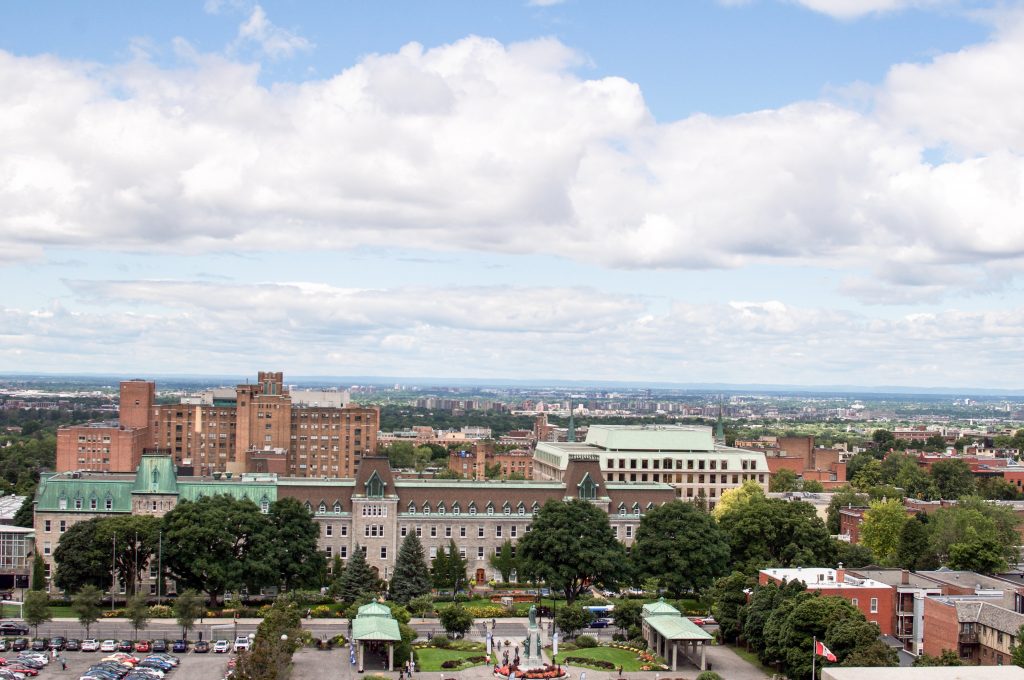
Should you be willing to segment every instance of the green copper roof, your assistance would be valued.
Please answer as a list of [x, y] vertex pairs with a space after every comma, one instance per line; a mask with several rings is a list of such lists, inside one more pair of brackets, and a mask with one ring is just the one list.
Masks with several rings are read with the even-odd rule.
[[374, 616], [393, 617], [390, 608], [383, 604], [378, 602], [370, 602], [370, 603], [363, 605], [358, 608], [357, 616]]
[[369, 640], [388, 641], [397, 641], [401, 640], [398, 623], [392, 616], [390, 608], [383, 604], [376, 602], [371, 602], [359, 608], [357, 617], [352, 621], [353, 635], [354, 639], [361, 641]]
[[680, 616], [655, 616], [650, 618], [645, 618], [646, 623], [663, 637], [670, 640], [710, 640], [712, 636], [687, 618]]
[[125, 479], [81, 478], [76, 479], [69, 476], [56, 475], [42, 481], [38, 486], [35, 500], [37, 511], [79, 511], [91, 513], [130, 513], [132, 508], [131, 497], [131, 481]]
[[277, 489], [275, 483], [259, 483], [221, 482], [205, 481], [207, 482], [181, 482], [178, 486], [179, 499], [195, 501], [204, 496], [228, 495], [238, 499], [248, 499], [259, 506], [264, 499], [271, 503], [277, 500]]
[[642, 608], [642, 614], [644, 617], [651, 616], [681, 616], [680, 612], [661, 598], [656, 602], [645, 604]]
[[176, 469], [170, 457], [164, 456], [143, 455], [137, 470], [135, 481], [131, 493], [174, 494], [178, 493]]

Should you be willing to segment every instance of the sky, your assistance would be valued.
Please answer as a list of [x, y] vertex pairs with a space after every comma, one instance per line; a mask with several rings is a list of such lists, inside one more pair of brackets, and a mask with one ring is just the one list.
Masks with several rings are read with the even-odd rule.
[[260, 369], [303, 375], [605, 380], [1024, 389], [1024, 2], [1009, 0], [710, 0], [623, 2], [580, 0], [319, 2], [223, 0], [135, 2], [0, 2], [0, 372], [253, 375]]

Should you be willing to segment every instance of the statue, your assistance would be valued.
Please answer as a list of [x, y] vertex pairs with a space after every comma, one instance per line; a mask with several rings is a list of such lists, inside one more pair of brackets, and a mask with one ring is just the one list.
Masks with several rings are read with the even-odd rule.
[[526, 658], [531, 658], [531, 641], [529, 635], [528, 635], [524, 643], [524, 653]]
[[532, 629], [536, 627], [536, 623], [537, 611], [535, 605], [531, 605], [528, 613], [529, 623], [529, 628]]

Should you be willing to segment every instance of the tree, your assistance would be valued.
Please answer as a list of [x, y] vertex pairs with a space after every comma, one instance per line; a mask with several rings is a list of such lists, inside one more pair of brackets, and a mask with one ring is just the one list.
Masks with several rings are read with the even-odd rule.
[[45, 565], [41, 555], [37, 549], [33, 559], [31, 577], [31, 590], [36, 591], [44, 591], [46, 587]]
[[717, 519], [721, 519], [724, 514], [732, 510], [737, 509], [746, 504], [755, 500], [766, 498], [761, 484], [753, 480], [747, 480], [740, 486], [723, 492], [712, 513]]
[[566, 638], [573, 638], [577, 632], [587, 627], [593, 619], [593, 613], [588, 609], [584, 609], [579, 603], [560, 608], [555, 616], [555, 622]]
[[1008, 562], [1001, 545], [993, 535], [980, 535], [974, 527], [968, 527], [966, 534], [961, 542], [951, 545], [947, 563], [951, 569], [984, 573], [992, 573], [1004, 570], [1008, 567]]
[[365, 549], [356, 544], [340, 579], [338, 586], [338, 595], [343, 601], [353, 602], [363, 594], [376, 592], [377, 578], [366, 561]]
[[398, 441], [388, 445], [386, 451], [391, 467], [396, 469], [403, 468], [413, 468], [415, 464], [415, 448], [411, 442]]
[[461, 636], [468, 632], [472, 626], [473, 622], [473, 617], [472, 613], [460, 604], [454, 604], [440, 610], [438, 614], [441, 625], [450, 635]]
[[723, 680], [723, 677], [715, 671], [704, 671], [696, 676], [696, 680]]
[[107, 518], [93, 518], [82, 522], [75, 523], [61, 536], [53, 555], [57, 567], [54, 576], [54, 583], [58, 588], [70, 592], [77, 592], [89, 584], [103, 591], [111, 588], [112, 582], [110, 541], [102, 542], [99, 538], [100, 529]]
[[[970, 563], [970, 549], [982, 549], [987, 553], [991, 550], [1001, 555], [1001, 561], [1007, 563], [1015, 557], [1020, 541], [1016, 528], [1018, 520], [1012, 508], [989, 503], [975, 497], [965, 497], [955, 506], [938, 509], [929, 519], [929, 526], [932, 550], [942, 562], [950, 562], [956, 544], [968, 544], [969, 548], [956, 549], [957, 559], [961, 564]], [[984, 554], [978, 563], [991, 564], [990, 555]], [[995, 571], [1006, 568], [997, 564]]]
[[516, 561], [514, 548], [510, 540], [505, 540], [497, 553], [493, 555], [489, 558], [489, 564], [501, 574], [502, 582], [507, 584], [511, 579], [512, 572], [516, 570]]
[[867, 494], [858, 492], [849, 487], [845, 487], [833, 493], [827, 511], [827, 527], [830, 534], [836, 535], [840, 534], [839, 510], [844, 508], [853, 507], [867, 507], [870, 498]]
[[730, 549], [728, 537], [711, 515], [697, 510], [692, 504], [674, 501], [650, 510], [642, 517], [630, 555], [636, 577], [657, 579], [659, 587], [666, 589], [672, 597], [678, 597], [707, 588], [714, 580], [727, 572]]
[[792, 470], [784, 468], [772, 475], [769, 485], [770, 492], [789, 492], [798, 490], [800, 486], [797, 474]]
[[892, 446], [895, 441], [895, 436], [891, 431], [883, 429], [876, 429], [872, 435], [872, 440], [878, 448], [888, 448]]
[[847, 566], [852, 568], [865, 567], [876, 563], [875, 557], [870, 549], [861, 544], [855, 544], [840, 540], [835, 540], [833, 544], [835, 551], [836, 562], [840, 562]]
[[801, 490], [810, 493], [821, 493], [825, 491], [825, 487], [821, 481], [812, 479], [804, 479], [801, 484]]
[[13, 525], [25, 528], [32, 528], [34, 520], [34, 493], [25, 495], [25, 499], [13, 517]]
[[391, 598], [396, 602], [404, 605], [416, 598], [431, 593], [431, 581], [423, 547], [419, 539], [414, 533], [410, 531], [404, 539], [397, 555], [393, 574], [390, 584], [390, 590]]
[[49, 603], [47, 593], [39, 590], [31, 590], [25, 594], [23, 605], [23, 618], [28, 625], [33, 626], [35, 636], [38, 637], [38, 626], [41, 624], [51, 620], [52, 616], [49, 608]]
[[317, 587], [321, 585], [326, 567], [325, 557], [318, 548], [320, 529], [311, 512], [295, 498], [281, 498], [271, 504], [267, 515], [270, 525], [269, 539], [272, 543], [274, 553], [273, 559], [279, 584], [286, 590], [307, 587]]
[[239, 654], [235, 671], [232, 677], [241, 680], [283, 680], [289, 676], [289, 668], [293, 654], [302, 645], [301, 615], [297, 603], [290, 596], [286, 595], [277, 599], [257, 629], [251, 649]]
[[1020, 667], [1024, 667], [1024, 625], [1021, 625], [1018, 629], [1015, 644], [1011, 647], [1012, 659], [1012, 663]]
[[919, 513], [908, 520], [901, 529], [900, 540], [895, 559], [897, 565], [904, 569], [916, 571], [938, 568], [939, 562], [931, 548], [927, 515]]
[[895, 558], [899, 547], [902, 530], [908, 519], [905, 506], [900, 500], [871, 501], [860, 529], [861, 542], [884, 564], [890, 564]]
[[74, 596], [71, 607], [77, 616], [79, 623], [86, 628], [86, 637], [89, 637], [90, 626], [97, 621], [101, 615], [101, 603], [102, 593], [96, 586], [90, 585], [86, 585]]
[[583, 589], [590, 585], [614, 588], [627, 571], [625, 549], [612, 533], [607, 513], [588, 502], [576, 499], [567, 502], [550, 500], [542, 507], [533, 520], [532, 530], [519, 540], [518, 551], [521, 572], [546, 582], [553, 589], [562, 591], [568, 603], [572, 605]]
[[182, 629], [183, 638], [187, 638], [188, 632], [193, 626], [196, 619], [201, 617], [204, 611], [204, 603], [196, 591], [191, 588], [179, 594], [173, 605], [173, 612], [176, 618], [177, 623]]
[[866, 462], [851, 478], [853, 487], [863, 491], [882, 483], [882, 467], [880, 462], [876, 458]]
[[642, 619], [642, 604], [639, 600], [625, 599], [618, 602], [612, 612], [614, 622], [616, 627], [622, 631], [626, 631], [633, 627], [640, 627]]
[[[943, 649], [938, 657], [926, 654], [922, 654], [915, 659], [912, 665], [916, 667], [959, 666], [964, 665], [956, 651], [948, 649]], [[1014, 653], [1013, 658], [1013, 663], [1020, 666], [1024, 660], [1024, 655], [1018, 662], [1017, 651], [1018, 646], [1014, 645], [1012, 649]]]
[[958, 499], [962, 497], [971, 495], [975, 489], [975, 480], [970, 468], [963, 460], [956, 458], [936, 462], [932, 465], [931, 474], [938, 496], [942, 499]]
[[[741, 613], [747, 602], [747, 591], [752, 588], [755, 583], [753, 579], [739, 572], [734, 572], [730, 575], [717, 579], [711, 592], [713, 614], [718, 623], [721, 639], [726, 642], [737, 640], [742, 631]], [[615, 612], [617, 615], [619, 607], [617, 605]]]
[[721, 515], [720, 524], [729, 536], [732, 563], [735, 569], [747, 573], [753, 573], [765, 565], [794, 566], [834, 563], [835, 548], [825, 526], [812, 505], [801, 501], [759, 498]]
[[448, 588], [452, 584], [449, 578], [448, 555], [445, 546], [441, 544], [437, 550], [430, 566], [430, 574], [434, 588], [441, 590]]
[[127, 600], [125, 611], [125, 616], [132, 625], [135, 633], [135, 638], [138, 639], [139, 630], [146, 628], [149, 618], [149, 609], [145, 595], [138, 593]]
[[882, 483], [902, 488], [908, 495], [924, 499], [931, 499], [935, 494], [935, 489], [931, 477], [921, 468], [915, 456], [904, 453], [892, 452], [881, 463], [881, 479]]
[[225, 592], [247, 586], [254, 589], [277, 582], [276, 561], [273, 549], [272, 530], [268, 517], [250, 500], [241, 500], [226, 495], [202, 496], [196, 501], [184, 500], [164, 516], [163, 563], [178, 582], [189, 588], [205, 592], [210, 596], [211, 604], [216, 604]]
[[454, 597], [460, 585], [466, 581], [467, 560], [461, 556], [453, 539], [449, 544], [447, 551], [443, 545], [438, 550], [431, 569], [431, 578], [434, 586], [440, 590], [451, 589]]

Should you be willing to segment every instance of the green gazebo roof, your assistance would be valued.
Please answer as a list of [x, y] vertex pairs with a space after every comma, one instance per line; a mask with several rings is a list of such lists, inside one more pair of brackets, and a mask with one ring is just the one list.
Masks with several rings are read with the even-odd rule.
[[642, 612], [642, 617], [655, 616], [681, 616], [680, 612], [661, 598], [656, 602], [643, 605]]
[[398, 623], [392, 616], [390, 608], [381, 603], [372, 602], [359, 608], [357, 617], [352, 621], [353, 631], [353, 638], [358, 641], [400, 641], [401, 638]]

